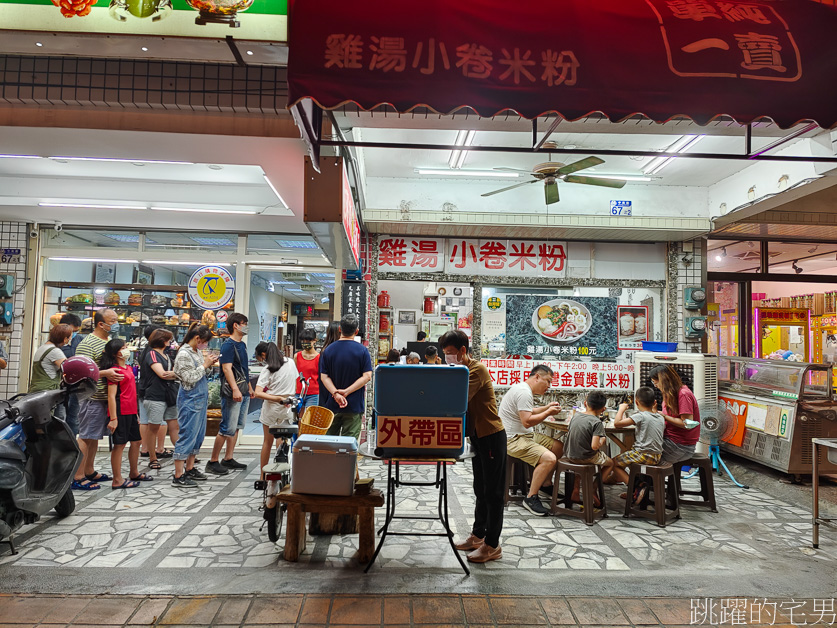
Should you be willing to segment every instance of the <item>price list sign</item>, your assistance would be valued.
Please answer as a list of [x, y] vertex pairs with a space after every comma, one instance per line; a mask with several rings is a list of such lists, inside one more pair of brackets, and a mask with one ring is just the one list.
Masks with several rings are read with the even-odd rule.
[[342, 289], [342, 314], [354, 313], [358, 318], [359, 324], [359, 330], [361, 334], [365, 333], [366, 323], [366, 292], [367, 288], [365, 282], [344, 281]]

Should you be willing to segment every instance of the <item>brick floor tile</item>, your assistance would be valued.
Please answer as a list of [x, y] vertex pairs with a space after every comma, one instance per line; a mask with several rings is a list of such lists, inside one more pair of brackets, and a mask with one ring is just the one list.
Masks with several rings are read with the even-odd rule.
[[487, 597], [482, 597], [462, 596], [462, 602], [468, 624], [493, 624], [494, 620], [491, 614], [491, 610]]
[[691, 605], [691, 599], [657, 598], [646, 598], [645, 601], [647, 605], [660, 621], [663, 625], [686, 625], [690, 623]]
[[401, 597], [392, 597], [388, 596], [384, 598], [384, 611], [383, 620], [385, 625], [410, 624], [411, 620], [410, 607], [410, 600], [407, 596]]
[[571, 612], [570, 607], [566, 599], [557, 597], [546, 597], [539, 600], [544, 611], [551, 625], [576, 625], [576, 620]]
[[222, 603], [222, 599], [206, 597], [200, 598], [181, 598], [175, 599], [158, 622], [164, 625], [190, 624], [207, 625], [211, 623]]
[[309, 595], [305, 598], [300, 619], [300, 624], [319, 624], [323, 625], [328, 623], [328, 619], [331, 602], [331, 596], [319, 596]]
[[248, 626], [255, 624], [294, 623], [298, 621], [303, 599], [302, 595], [260, 596], [254, 599], [244, 624]]
[[163, 614], [173, 598], [151, 598], [143, 600], [133, 615], [128, 621], [129, 625], [150, 625], [156, 622]]
[[546, 624], [546, 618], [538, 602], [537, 598], [529, 597], [518, 597], [490, 596], [490, 602], [495, 620], [497, 624], [539, 624]]
[[464, 617], [459, 596], [420, 596], [411, 599], [413, 624], [450, 623], [463, 624]]
[[71, 622], [78, 616], [91, 600], [89, 597], [73, 597], [63, 599], [60, 605], [56, 606], [43, 617], [42, 623], [49, 624], [66, 624]]
[[244, 620], [253, 598], [244, 598], [236, 597], [226, 599], [223, 604], [215, 620], [217, 624], [239, 625]]
[[330, 620], [331, 625], [341, 624], [364, 625], [380, 625], [383, 598], [376, 596], [335, 596], [332, 601]]
[[580, 625], [627, 625], [630, 623], [623, 613], [618, 603], [615, 599], [600, 598], [569, 598], [568, 602]]
[[0, 615], [7, 624], [36, 624], [49, 614], [56, 610], [63, 602], [65, 598], [59, 597], [5, 597], [0, 599]]
[[142, 603], [140, 598], [116, 597], [91, 599], [83, 611], [76, 616], [74, 622], [78, 624], [103, 625], [124, 625]]
[[624, 612], [632, 624], [637, 625], [656, 625], [660, 623], [642, 599], [618, 599], [617, 601]]

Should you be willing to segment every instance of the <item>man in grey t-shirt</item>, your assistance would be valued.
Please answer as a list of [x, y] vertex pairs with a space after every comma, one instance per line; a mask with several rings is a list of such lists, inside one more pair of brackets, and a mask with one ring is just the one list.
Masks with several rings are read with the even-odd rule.
[[531, 370], [527, 381], [512, 385], [502, 399], [498, 412], [508, 437], [507, 450], [508, 455], [517, 458], [534, 467], [528, 494], [523, 503], [524, 507], [537, 516], [545, 516], [549, 512], [540, 501], [538, 493], [544, 483], [553, 473], [558, 459], [562, 454], [562, 442], [544, 434], [534, 432], [533, 428], [551, 416], [557, 415], [560, 411], [560, 406], [556, 401], [541, 407], [534, 408], [534, 394], [543, 395], [549, 388], [553, 375], [553, 371], [544, 365], [537, 365]]

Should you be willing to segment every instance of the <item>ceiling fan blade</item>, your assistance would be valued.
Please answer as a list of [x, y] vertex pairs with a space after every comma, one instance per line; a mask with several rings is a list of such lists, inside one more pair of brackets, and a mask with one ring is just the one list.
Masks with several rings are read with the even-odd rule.
[[517, 188], [529, 184], [538, 182], [538, 179], [532, 179], [534, 180], [527, 181], [493, 191], [487, 193], [481, 194], [482, 197], [486, 197]]
[[492, 169], [496, 171], [509, 172], [531, 174], [531, 170], [527, 170], [523, 169], [507, 167], [496, 167]]
[[557, 174], [562, 174], [564, 175], [573, 173], [585, 169], [605, 163], [604, 160], [597, 157], [591, 156], [564, 166], [557, 171]]
[[553, 181], [545, 183], [545, 199], [547, 205], [553, 204], [559, 202], [559, 192], [557, 183], [553, 179]]
[[613, 188], [623, 188], [627, 182], [623, 180], [592, 177], [580, 175], [571, 175], [562, 179], [566, 182], [571, 183], [576, 183]]

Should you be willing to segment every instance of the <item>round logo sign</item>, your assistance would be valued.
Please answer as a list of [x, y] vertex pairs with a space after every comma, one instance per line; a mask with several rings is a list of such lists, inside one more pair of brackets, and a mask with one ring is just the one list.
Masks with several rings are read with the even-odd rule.
[[218, 322], [225, 322], [227, 319], [228, 315], [226, 311], [219, 311], [216, 317]]
[[209, 265], [200, 268], [191, 275], [188, 285], [189, 298], [193, 305], [208, 310], [217, 310], [222, 308], [230, 302], [234, 296], [235, 286], [234, 280], [228, 271], [222, 267]]
[[490, 310], [496, 310], [500, 308], [502, 304], [501, 299], [497, 297], [490, 297], [486, 303]]

